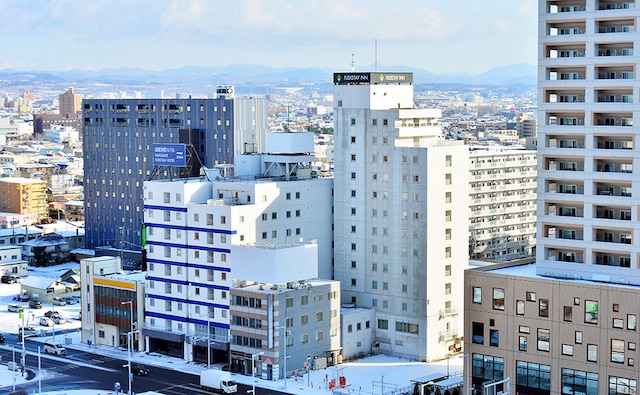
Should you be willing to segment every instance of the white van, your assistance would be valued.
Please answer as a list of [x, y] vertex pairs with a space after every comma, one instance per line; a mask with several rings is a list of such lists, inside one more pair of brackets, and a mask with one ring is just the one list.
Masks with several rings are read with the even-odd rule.
[[44, 345], [44, 349], [45, 353], [50, 354], [54, 354], [60, 356], [66, 356], [66, 349], [63, 345], [55, 343], [45, 342]]

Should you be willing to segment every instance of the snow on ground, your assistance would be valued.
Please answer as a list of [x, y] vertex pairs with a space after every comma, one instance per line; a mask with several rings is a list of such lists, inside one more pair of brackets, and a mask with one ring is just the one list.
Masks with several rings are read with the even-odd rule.
[[[384, 384], [384, 392], [410, 385], [410, 380], [433, 373], [449, 373], [453, 376], [462, 375], [463, 364], [464, 360], [462, 356], [454, 356], [449, 359], [433, 363], [420, 363], [382, 355], [378, 355], [320, 370], [310, 372], [309, 376], [296, 380], [292, 377], [287, 379], [286, 392], [292, 394], [325, 394], [329, 392], [327, 380], [336, 379], [340, 376], [345, 376], [347, 384], [345, 391], [360, 395], [381, 394]], [[68, 348], [94, 352], [101, 355], [128, 358], [126, 349], [82, 343], [79, 332], [80, 321], [72, 319], [78, 316], [80, 305], [54, 306], [45, 304], [42, 309], [28, 309], [28, 303], [15, 302], [11, 299], [19, 293], [20, 284], [0, 284], [0, 333], [16, 334], [20, 324], [19, 313], [8, 312], [6, 306], [10, 303], [17, 303], [25, 307], [25, 324], [46, 332], [44, 336], [31, 339], [43, 342], [53, 338], [52, 328], [46, 328], [39, 325], [40, 318], [53, 307], [66, 319], [70, 319], [66, 324], [55, 326], [55, 340], [64, 344]], [[197, 384], [199, 372], [207, 366], [197, 363], [190, 363], [183, 360], [154, 353], [138, 352], [132, 354], [132, 360], [149, 366], [151, 376], [154, 366], [169, 367], [180, 371], [194, 374], [193, 382]], [[26, 381], [18, 372], [14, 375], [6, 366], [6, 361], [1, 361], [0, 366], [0, 386], [4, 389], [11, 388], [14, 378], [17, 385]], [[71, 263], [58, 266], [30, 271], [29, 274], [55, 278], [67, 269], [78, 265]], [[284, 380], [274, 381], [256, 379], [256, 386], [283, 391], [285, 386]], [[64, 394], [77, 395], [114, 394], [110, 389], [92, 389], [83, 391], [64, 391]], [[36, 383], [39, 376], [42, 380], [42, 389], [46, 392], [46, 379], [57, 373], [44, 370], [31, 381]], [[240, 383], [251, 385], [252, 377], [235, 374], [235, 380]], [[9, 340], [4, 348], [13, 346]], [[135, 378], [132, 386], [135, 393]], [[20, 356], [16, 351], [16, 360]], [[36, 358], [30, 354], [27, 358]]]

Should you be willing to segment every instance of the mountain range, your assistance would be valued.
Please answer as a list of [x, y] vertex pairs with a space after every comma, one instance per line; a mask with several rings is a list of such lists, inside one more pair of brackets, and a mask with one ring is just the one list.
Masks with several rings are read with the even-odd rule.
[[[104, 85], [173, 87], [231, 85], [252, 87], [259, 86], [331, 85], [333, 72], [350, 70], [335, 70], [328, 68], [275, 68], [261, 65], [243, 64], [232, 65], [212, 67], [186, 66], [179, 68], [156, 71], [137, 68], [117, 68], [92, 71], [74, 69], [63, 71], [23, 71], [12, 69], [0, 69], [0, 88], [8, 86], [50, 85], [81, 86]], [[434, 73], [426, 70], [397, 65], [395, 66], [371, 65], [356, 71], [413, 72], [415, 85], [433, 84], [494, 85], [498, 86], [517, 85], [535, 85], [537, 81], [537, 66], [529, 64], [515, 64], [493, 68], [480, 74], [474, 75], [462, 73]]]

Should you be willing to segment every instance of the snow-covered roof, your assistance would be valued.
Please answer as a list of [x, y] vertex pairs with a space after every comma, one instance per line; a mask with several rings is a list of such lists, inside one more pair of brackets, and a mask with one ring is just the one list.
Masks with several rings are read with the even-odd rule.
[[47, 246], [64, 244], [68, 244], [65, 238], [60, 235], [61, 234], [54, 233], [40, 236], [32, 240], [24, 241], [21, 245], [34, 247], [43, 246]]
[[31, 275], [26, 277], [22, 282], [22, 286], [26, 286], [37, 289], [44, 289], [48, 288], [53, 284], [58, 281], [57, 279], [35, 276]]

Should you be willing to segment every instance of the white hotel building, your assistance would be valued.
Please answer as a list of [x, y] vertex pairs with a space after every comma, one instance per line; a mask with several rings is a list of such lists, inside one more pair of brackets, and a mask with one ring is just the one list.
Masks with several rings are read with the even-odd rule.
[[[144, 333], [150, 351], [159, 351], [189, 360], [206, 361], [208, 352], [206, 344], [210, 344], [211, 362], [229, 362], [230, 290], [233, 280], [271, 281], [275, 279], [304, 280], [314, 277], [331, 277], [332, 263], [332, 196], [333, 178], [315, 178], [311, 171], [313, 144], [313, 133], [271, 133], [268, 137], [269, 154], [248, 154], [237, 156], [235, 168], [225, 165], [218, 168], [219, 172], [207, 171], [209, 180], [199, 179], [148, 181], [144, 183], [145, 221], [147, 229], [147, 291]], [[288, 245], [297, 248], [311, 244], [317, 251], [317, 260], [308, 259], [307, 254], [277, 254], [276, 258], [264, 258], [263, 247]], [[247, 274], [241, 269], [248, 264], [264, 261]]]
[[461, 348], [462, 337], [463, 269], [467, 266], [469, 226], [469, 149], [461, 142], [444, 140], [438, 122], [440, 110], [415, 108], [413, 100], [413, 75], [409, 73], [335, 73], [334, 77], [335, 209], [335, 279], [341, 281], [343, 302], [376, 310], [375, 333], [380, 352], [420, 360], [439, 360]]

